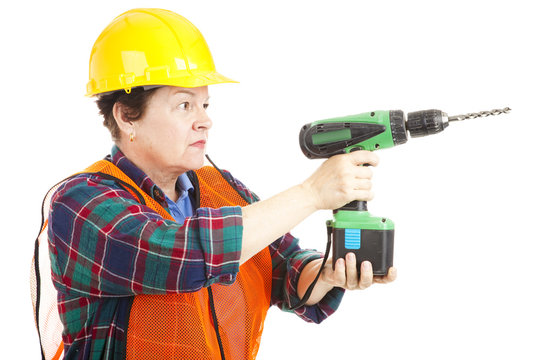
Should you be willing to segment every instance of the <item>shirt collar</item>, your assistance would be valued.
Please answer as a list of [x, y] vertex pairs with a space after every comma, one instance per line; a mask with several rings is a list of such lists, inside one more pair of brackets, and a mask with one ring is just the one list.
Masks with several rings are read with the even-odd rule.
[[176, 202], [171, 200], [166, 194], [165, 198], [170, 210], [171, 215], [174, 217], [177, 222], [183, 222], [186, 217], [193, 215], [193, 205], [190, 194], [194, 192], [194, 187], [191, 182], [186, 172], [178, 177], [176, 184], [176, 188], [179, 196]]
[[116, 145], [114, 145], [111, 151], [111, 155], [107, 156], [106, 160], [110, 161], [126, 174], [138, 187], [150, 196], [166, 209], [169, 209], [165, 199], [165, 195], [161, 189], [140, 169], [128, 159]]
[[183, 173], [183, 174], [179, 176], [176, 186], [180, 193], [180, 197], [184, 197], [184, 192], [186, 195], [189, 191], [194, 189], [194, 187], [189, 178], [187, 174], [188, 173]]
[[176, 184], [176, 188], [178, 192], [179, 196], [176, 202], [172, 201], [167, 195], [164, 195], [167, 202], [170, 203], [175, 203], [179, 206], [182, 202], [186, 201], [186, 199], [194, 189], [194, 187], [191, 182], [187, 174], [188, 173], [184, 173], [178, 177]]

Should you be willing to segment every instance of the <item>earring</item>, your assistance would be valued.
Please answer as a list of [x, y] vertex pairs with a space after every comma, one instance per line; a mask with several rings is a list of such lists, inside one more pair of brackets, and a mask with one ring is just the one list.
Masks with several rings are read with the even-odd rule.
[[129, 136], [130, 142], [133, 142], [134, 140], [134, 134], [132, 131]]

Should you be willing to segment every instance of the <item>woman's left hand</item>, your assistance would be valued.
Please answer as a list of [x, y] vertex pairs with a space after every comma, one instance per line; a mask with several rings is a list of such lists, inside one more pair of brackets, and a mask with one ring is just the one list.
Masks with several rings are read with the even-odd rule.
[[329, 286], [340, 287], [349, 290], [363, 290], [369, 287], [374, 283], [389, 283], [395, 280], [397, 276], [397, 272], [395, 268], [391, 267], [385, 276], [374, 276], [372, 266], [369, 261], [363, 261], [361, 265], [360, 278], [358, 275], [356, 264], [356, 258], [354, 253], [348, 253], [345, 258], [338, 259], [335, 266], [335, 271], [332, 267], [332, 259], [328, 259], [322, 272], [319, 280], [329, 285]]

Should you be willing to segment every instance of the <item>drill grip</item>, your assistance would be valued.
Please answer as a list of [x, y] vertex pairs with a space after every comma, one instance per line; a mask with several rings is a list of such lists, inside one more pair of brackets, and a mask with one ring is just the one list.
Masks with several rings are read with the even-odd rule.
[[367, 211], [367, 202], [365, 201], [358, 201], [356, 200], [349, 203], [338, 209], [332, 211], [335, 213], [338, 211], [344, 210], [351, 211]]

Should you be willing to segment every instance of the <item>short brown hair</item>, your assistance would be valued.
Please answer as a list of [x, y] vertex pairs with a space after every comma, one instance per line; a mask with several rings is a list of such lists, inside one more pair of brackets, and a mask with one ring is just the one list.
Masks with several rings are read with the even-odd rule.
[[117, 91], [98, 96], [96, 103], [99, 109], [99, 113], [104, 117], [103, 124], [110, 132], [113, 140], [115, 141], [120, 139], [120, 130], [115, 120], [113, 112], [113, 108], [116, 102], [118, 102], [123, 105], [123, 116], [130, 121], [137, 121], [142, 117], [146, 109], [149, 100], [157, 88], [145, 90], [141, 87], [133, 88], [129, 94], [122, 90]]

